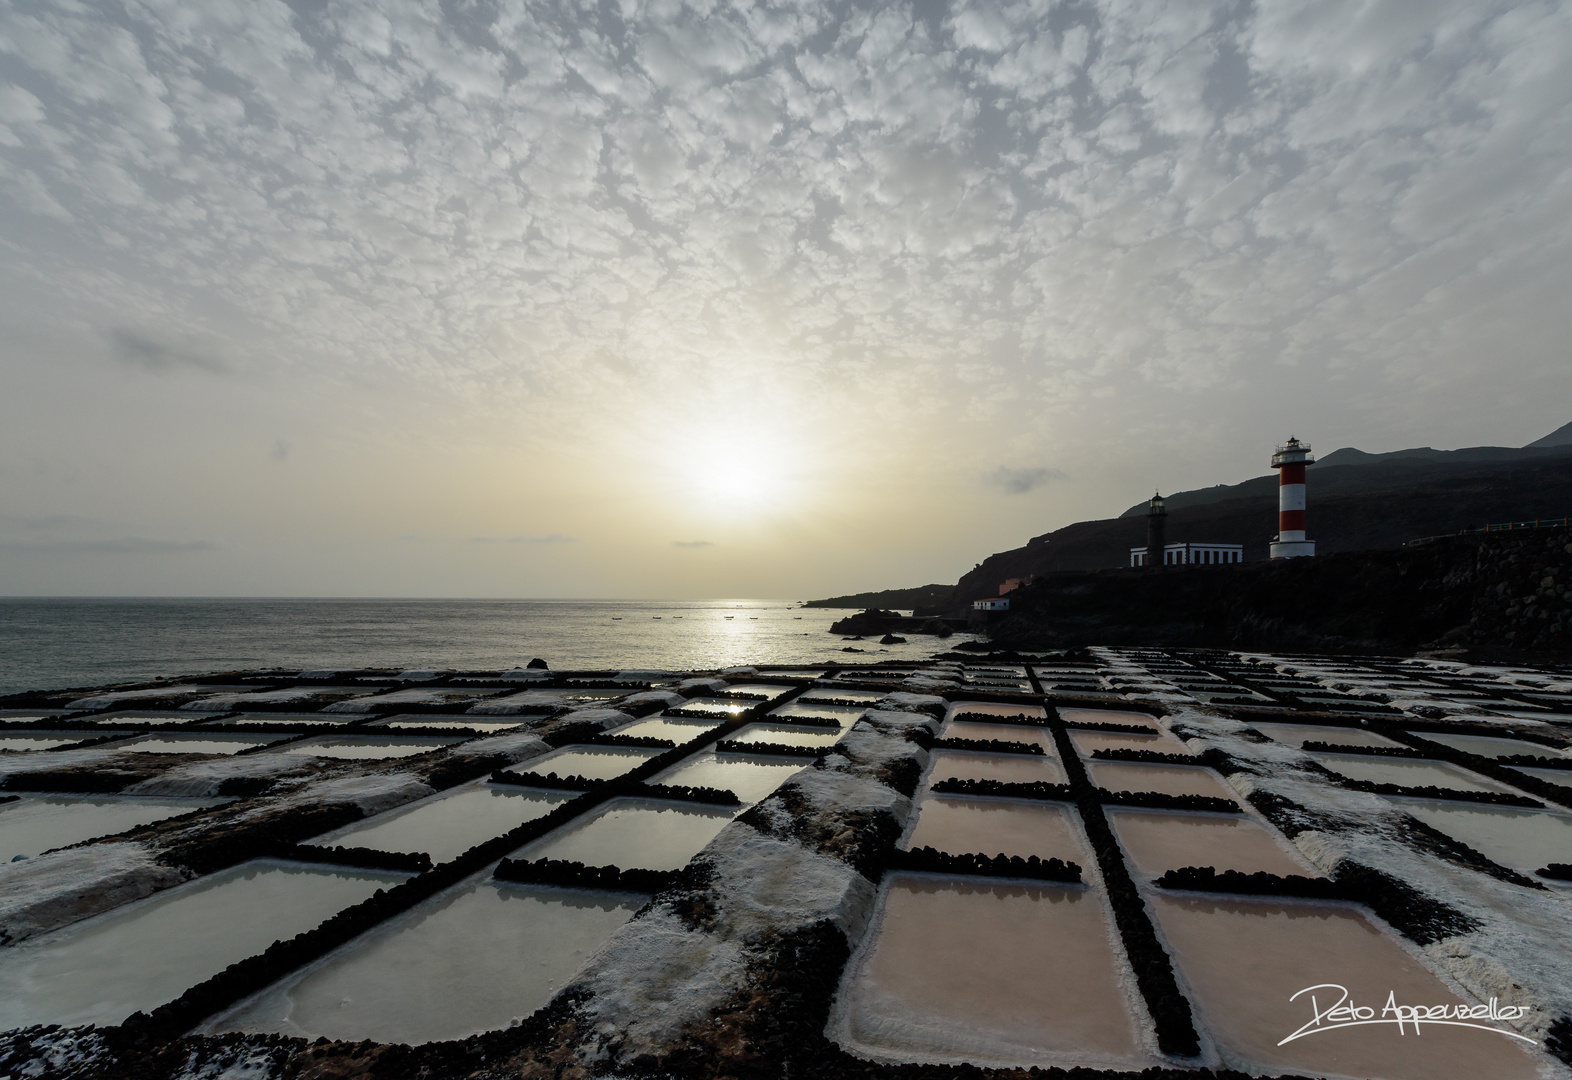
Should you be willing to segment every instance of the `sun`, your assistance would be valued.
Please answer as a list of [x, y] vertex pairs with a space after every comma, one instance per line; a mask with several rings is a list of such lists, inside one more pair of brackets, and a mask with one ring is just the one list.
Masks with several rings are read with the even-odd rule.
[[737, 424], [721, 428], [695, 430], [679, 441], [672, 463], [672, 476], [679, 495], [709, 510], [749, 512], [784, 504], [795, 495], [803, 461], [789, 442], [767, 430], [752, 430]]

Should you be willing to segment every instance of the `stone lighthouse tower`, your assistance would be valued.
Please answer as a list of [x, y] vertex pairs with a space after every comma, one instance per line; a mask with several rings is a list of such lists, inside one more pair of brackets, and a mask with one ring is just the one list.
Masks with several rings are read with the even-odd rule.
[[1279, 532], [1270, 545], [1270, 559], [1314, 556], [1315, 543], [1306, 539], [1306, 466], [1314, 462], [1309, 445], [1291, 437], [1286, 444], [1278, 447], [1271, 460], [1271, 466], [1279, 471]]

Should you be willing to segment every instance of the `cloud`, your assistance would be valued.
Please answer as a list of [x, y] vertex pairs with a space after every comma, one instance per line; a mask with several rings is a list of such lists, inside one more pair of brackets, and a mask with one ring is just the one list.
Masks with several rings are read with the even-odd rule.
[[148, 554], [205, 551], [217, 550], [217, 545], [207, 540], [181, 541], [128, 536], [93, 540], [63, 539], [0, 539], [0, 550], [18, 552], [71, 554], [80, 553]]
[[494, 543], [527, 544], [569, 544], [581, 542], [580, 538], [558, 533], [542, 535], [529, 534], [503, 537], [488, 537], [480, 536], [468, 538], [468, 542], [485, 544]]
[[678, 548], [691, 549], [706, 548], [716, 546], [714, 543], [706, 540], [690, 540], [688, 541], [673, 541], [672, 546]]
[[998, 487], [1009, 494], [1024, 494], [1054, 481], [1067, 479], [1066, 474], [1060, 470], [1040, 467], [1012, 468], [1001, 466], [986, 477], [988, 485]]
[[229, 374], [229, 366], [209, 351], [198, 351], [190, 347], [161, 342], [146, 333], [127, 329], [113, 329], [109, 335], [113, 352], [121, 361], [150, 372], [161, 373], [182, 369], [193, 369], [212, 374]]

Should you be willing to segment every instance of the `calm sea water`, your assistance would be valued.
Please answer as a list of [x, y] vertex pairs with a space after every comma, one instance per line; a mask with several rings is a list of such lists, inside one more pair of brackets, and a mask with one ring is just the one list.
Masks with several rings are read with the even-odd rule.
[[[756, 663], [806, 664], [857, 660], [827, 627], [847, 611], [798, 608], [790, 601], [750, 600], [695, 601], [383, 600], [325, 600], [0, 598], [0, 693], [249, 668], [391, 667], [500, 669], [543, 657], [555, 669], [661, 668], [698, 669]], [[882, 647], [872, 640], [853, 644], [868, 651], [866, 660], [925, 658], [968, 637], [959, 634], [945, 642], [915, 635], [907, 645]]]

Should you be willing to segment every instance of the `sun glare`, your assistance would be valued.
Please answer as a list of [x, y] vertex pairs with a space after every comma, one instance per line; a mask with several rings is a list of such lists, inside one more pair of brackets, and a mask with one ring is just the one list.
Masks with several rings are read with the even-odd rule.
[[751, 512], [788, 503], [795, 494], [803, 461], [791, 445], [769, 433], [736, 426], [724, 429], [692, 433], [679, 444], [671, 467], [679, 493], [708, 509]]

